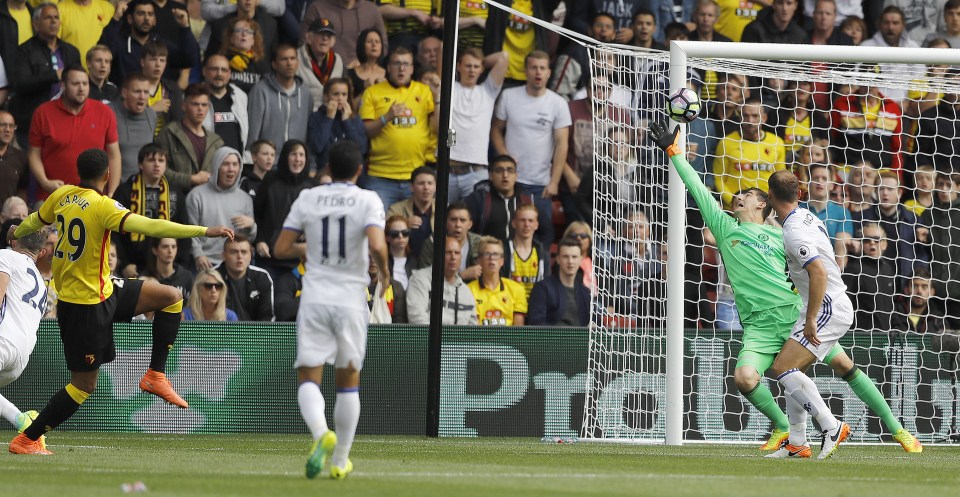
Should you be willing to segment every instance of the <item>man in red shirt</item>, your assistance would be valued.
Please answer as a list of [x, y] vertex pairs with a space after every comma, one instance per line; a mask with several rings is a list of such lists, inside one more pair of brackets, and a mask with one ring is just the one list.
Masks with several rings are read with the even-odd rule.
[[38, 199], [46, 199], [50, 193], [65, 184], [77, 185], [79, 181], [75, 165], [76, 159], [82, 151], [91, 148], [98, 148], [106, 151], [109, 158], [109, 179], [106, 194], [111, 195], [118, 186], [121, 174], [121, 159], [116, 121], [113, 112], [101, 102], [87, 99], [89, 92], [89, 77], [82, 67], [78, 65], [65, 68], [62, 74], [63, 93], [60, 98], [42, 104], [35, 113], [30, 127], [28, 160], [31, 174], [35, 177], [39, 186], [37, 193]]
[[880, 169], [889, 169], [900, 170], [903, 163], [902, 152], [903, 148], [902, 135], [903, 131], [902, 112], [898, 102], [886, 96], [877, 86], [854, 85], [834, 101], [833, 110], [830, 115], [830, 128], [832, 132], [831, 144], [843, 153], [835, 158], [846, 164], [858, 164], [865, 161]]

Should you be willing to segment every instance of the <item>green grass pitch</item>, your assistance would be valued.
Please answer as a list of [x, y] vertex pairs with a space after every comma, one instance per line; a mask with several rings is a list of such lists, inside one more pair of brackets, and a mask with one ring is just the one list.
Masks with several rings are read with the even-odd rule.
[[[842, 446], [832, 460], [764, 460], [755, 446], [694, 444], [679, 447], [596, 444], [544, 444], [532, 439], [430, 439], [419, 437], [360, 436], [352, 449], [356, 471], [343, 481], [304, 479], [303, 470], [309, 437], [285, 435], [229, 435], [223, 436], [120, 434], [54, 432], [48, 444], [55, 456], [31, 457], [0, 453], [0, 490], [4, 496], [105, 496], [122, 494], [121, 484], [143, 480], [151, 496], [426, 496], [644, 496], [859, 496], [944, 497], [955, 494], [960, 486], [960, 446], [927, 447], [922, 455], [905, 454], [898, 445], [870, 446]], [[9, 441], [13, 432], [0, 432]]]

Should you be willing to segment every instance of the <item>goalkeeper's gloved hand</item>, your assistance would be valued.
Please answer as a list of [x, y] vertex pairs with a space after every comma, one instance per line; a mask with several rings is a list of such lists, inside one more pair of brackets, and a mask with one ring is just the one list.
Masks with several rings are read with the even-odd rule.
[[665, 123], [659, 122], [655, 122], [650, 124], [648, 135], [651, 140], [655, 142], [657, 146], [666, 152], [669, 158], [675, 155], [680, 155], [682, 152], [677, 142], [679, 137], [680, 127], [678, 126], [671, 132]]

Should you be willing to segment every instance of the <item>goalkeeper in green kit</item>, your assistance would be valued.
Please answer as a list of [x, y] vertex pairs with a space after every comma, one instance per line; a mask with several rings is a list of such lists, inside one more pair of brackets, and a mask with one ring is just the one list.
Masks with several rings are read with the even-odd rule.
[[[786, 260], [781, 229], [764, 223], [767, 204], [767, 193], [757, 188], [750, 188], [735, 196], [732, 203], [733, 217], [724, 212], [688, 161], [677, 142], [679, 130], [669, 131], [664, 123], [652, 123], [649, 132], [650, 139], [666, 152], [700, 210], [705, 223], [714, 236], [733, 291], [743, 330], [743, 346], [739, 354], [734, 375], [735, 385], [747, 400], [772, 421], [774, 428], [769, 439], [760, 450], [776, 450], [785, 444], [789, 436], [790, 425], [788, 420], [760, 375], [771, 367], [776, 356], [788, 339], [799, 314], [801, 299], [794, 291], [786, 273]], [[922, 446], [899, 422], [870, 378], [859, 370], [837, 344], [824, 359], [850, 386], [857, 396], [879, 416], [896, 441], [908, 452], [922, 452]]]

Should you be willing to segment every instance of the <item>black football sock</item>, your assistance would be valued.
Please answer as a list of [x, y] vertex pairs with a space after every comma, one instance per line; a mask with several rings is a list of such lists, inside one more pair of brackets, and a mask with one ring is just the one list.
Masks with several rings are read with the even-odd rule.
[[[164, 310], [156, 312], [154, 318], [152, 327], [153, 343], [150, 363], [149, 368], [157, 372], [165, 372], [165, 369], [168, 356], [174, 345], [179, 329], [181, 317], [180, 312], [166, 312], [169, 307]], [[182, 307], [182, 300], [177, 305]]]
[[45, 433], [54, 429], [72, 416], [79, 408], [82, 403], [89, 397], [90, 393], [84, 392], [70, 383], [51, 397], [48, 403], [33, 422], [23, 433], [32, 440], [37, 440]]

